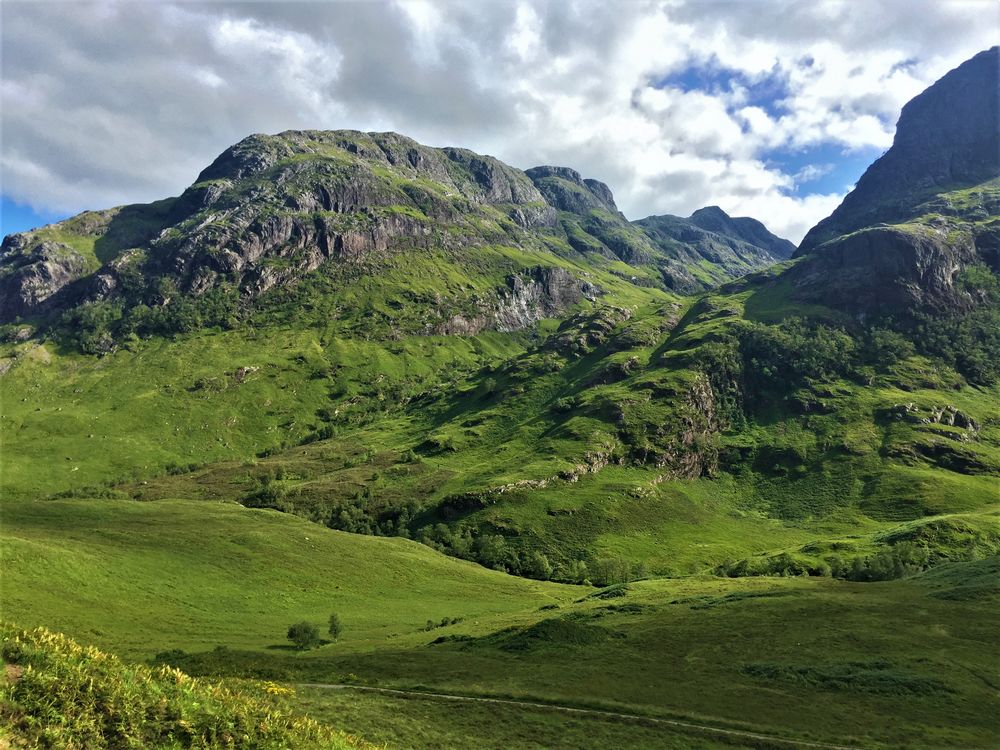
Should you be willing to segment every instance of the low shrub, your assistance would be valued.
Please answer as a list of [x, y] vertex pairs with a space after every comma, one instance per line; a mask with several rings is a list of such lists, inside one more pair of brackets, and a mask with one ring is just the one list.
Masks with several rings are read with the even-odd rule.
[[42, 628], [26, 631], [5, 623], [0, 626], [3, 659], [7, 665], [7, 679], [0, 687], [0, 725], [11, 738], [13, 747], [113, 749], [118, 748], [176, 748], [277, 750], [284, 748], [339, 750], [372, 746], [307, 718], [290, 715], [276, 699], [289, 688], [247, 681], [222, 684], [197, 679], [169, 666], [149, 667], [128, 664], [93, 647], [84, 647], [65, 636]]

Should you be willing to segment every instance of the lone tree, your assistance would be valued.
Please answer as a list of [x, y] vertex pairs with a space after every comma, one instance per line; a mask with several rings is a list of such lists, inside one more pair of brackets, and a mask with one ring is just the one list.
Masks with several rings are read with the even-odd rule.
[[336, 640], [341, 634], [343, 630], [343, 625], [337, 613], [330, 613], [329, 622], [328, 633], [332, 640]]
[[287, 637], [298, 649], [303, 650], [320, 645], [320, 635], [318, 625], [303, 621], [290, 626], [287, 633]]

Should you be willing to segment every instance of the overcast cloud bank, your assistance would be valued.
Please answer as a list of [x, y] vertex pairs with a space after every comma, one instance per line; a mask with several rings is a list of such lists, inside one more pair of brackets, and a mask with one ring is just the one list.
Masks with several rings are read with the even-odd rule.
[[376, 3], [2, 3], [2, 188], [4, 196], [43, 211], [71, 212], [176, 195], [225, 147], [251, 133], [302, 128], [396, 130], [430, 145], [457, 145], [497, 156], [521, 169], [540, 164], [563, 164], [609, 184], [628, 218], [665, 213], [685, 214], [712, 203], [734, 215], [752, 215], [794, 242], [837, 205], [851, 182], [835, 165], [853, 156], [863, 164], [889, 146], [901, 105], [947, 71], [995, 42], [1000, 6], [991, 0], [932, 2], [794, 2], [466, 3], [412, 1]]

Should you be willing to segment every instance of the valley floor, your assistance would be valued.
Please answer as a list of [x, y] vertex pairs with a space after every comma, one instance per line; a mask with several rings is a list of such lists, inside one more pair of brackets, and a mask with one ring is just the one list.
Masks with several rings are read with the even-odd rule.
[[[446, 557], [414, 542], [334, 532], [289, 515], [223, 503], [182, 501], [50, 500], [6, 502], [0, 548], [4, 572], [4, 618], [23, 626], [44, 625], [140, 662], [159, 658], [195, 675], [263, 678], [289, 684], [330, 683], [492, 698], [614, 712], [828, 745], [913, 748], [990, 747], [1000, 730], [1000, 659], [994, 646], [1000, 623], [1000, 557], [950, 564], [904, 580], [865, 584], [811, 577], [725, 579], [708, 576], [648, 580], [604, 589], [529, 581]], [[778, 742], [595, 714], [572, 714], [512, 703], [448, 702], [420, 695], [299, 687], [287, 700], [299, 711], [390, 747], [642, 747], [789, 746]], [[287, 625], [304, 619], [322, 624], [334, 610], [345, 623], [341, 639], [302, 653], [285, 646]]]

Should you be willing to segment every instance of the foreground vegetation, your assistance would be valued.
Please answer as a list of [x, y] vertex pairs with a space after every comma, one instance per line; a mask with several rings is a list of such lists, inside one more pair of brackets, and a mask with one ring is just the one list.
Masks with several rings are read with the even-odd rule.
[[7, 746], [99, 750], [106, 748], [176, 748], [277, 750], [289, 747], [322, 750], [374, 747], [361, 740], [336, 731], [309, 718], [289, 714], [276, 698], [292, 691], [274, 684], [228, 681], [225, 685], [190, 677], [171, 667], [150, 668], [126, 663], [93, 647], [83, 647], [65, 636], [42, 628], [25, 631], [4, 623], [0, 628], [5, 677], [0, 689], [0, 738], [6, 739]]

